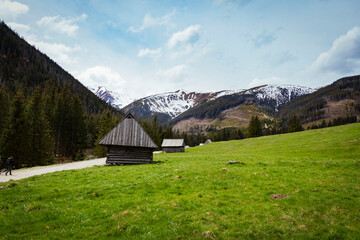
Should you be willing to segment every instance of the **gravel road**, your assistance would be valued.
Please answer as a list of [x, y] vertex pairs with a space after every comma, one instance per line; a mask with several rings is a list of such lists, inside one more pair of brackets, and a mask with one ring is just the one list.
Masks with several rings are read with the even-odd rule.
[[68, 163], [51, 165], [47, 166], [42, 166], [30, 168], [16, 170], [16, 169], [12, 171], [12, 175], [9, 175], [5, 176], [5, 173], [1, 172], [0, 178], [0, 182], [5, 182], [11, 180], [17, 180], [30, 177], [32, 176], [44, 174], [54, 172], [66, 170], [76, 169], [80, 169], [94, 166], [99, 165], [105, 165], [106, 158], [101, 158], [99, 159], [90, 160]]

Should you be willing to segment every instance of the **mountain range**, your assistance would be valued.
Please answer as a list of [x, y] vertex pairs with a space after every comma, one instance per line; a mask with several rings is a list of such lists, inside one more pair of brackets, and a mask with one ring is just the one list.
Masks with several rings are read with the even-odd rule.
[[283, 105], [302, 95], [311, 93], [315, 91], [314, 89], [307, 87], [288, 85], [264, 85], [255, 88], [236, 90], [226, 90], [214, 92], [201, 92], [181, 90], [170, 92], [162, 93], [145, 97], [137, 100], [121, 108], [122, 105], [119, 101], [120, 97], [112, 91], [107, 90], [104, 86], [100, 86], [96, 89], [91, 89], [97, 96], [111, 105], [120, 109], [126, 113], [130, 112], [142, 118], [152, 117], [154, 114], [161, 115], [161, 119], [168, 121], [175, 118], [186, 111], [198, 105], [215, 100], [224, 96], [235, 95], [254, 95], [259, 100], [264, 100], [273, 101], [275, 111]]
[[[298, 115], [305, 127], [323, 120], [329, 121], [337, 117], [345, 117], [349, 115], [354, 115], [360, 117], [358, 107], [360, 99], [358, 85], [360, 81], [358, 76], [353, 76], [340, 79], [328, 86], [317, 89], [307, 87], [291, 85], [264, 85], [248, 89], [234, 90], [226, 90], [214, 92], [200, 92], [181, 90], [148, 96], [137, 100], [120, 109], [126, 113], [131, 113], [142, 119], [151, 118], [156, 114], [158, 118], [158, 122], [165, 125], [172, 125], [175, 130], [190, 132], [206, 131], [210, 129], [217, 129], [233, 127], [246, 127], [252, 116], [257, 116], [262, 119], [272, 120], [278, 118], [287, 120], [293, 115]], [[111, 96], [111, 92], [101, 87], [103, 96]], [[105, 100], [102, 95], [96, 94], [100, 97]]]

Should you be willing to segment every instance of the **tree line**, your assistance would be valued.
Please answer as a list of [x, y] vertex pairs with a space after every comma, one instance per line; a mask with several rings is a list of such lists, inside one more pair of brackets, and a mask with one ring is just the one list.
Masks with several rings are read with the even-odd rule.
[[[282, 119], [276, 119], [272, 120], [268, 119], [264, 119], [260, 120], [257, 116], [252, 116], [249, 124], [247, 127], [237, 128], [225, 128], [218, 130], [212, 130], [206, 134], [206, 138], [210, 139], [213, 141], [222, 141], [235, 140], [262, 136], [295, 132], [302, 131], [306, 130], [302, 126], [299, 116], [293, 115], [289, 121]], [[320, 124], [313, 124], [307, 128], [307, 130], [314, 129], [329, 127], [347, 124], [356, 123], [358, 120], [356, 116], [348, 116], [344, 117], [338, 117], [328, 121], [323, 120]]]
[[83, 158], [83, 150], [89, 148], [93, 148], [97, 137], [97, 128], [99, 116], [96, 114], [86, 113], [79, 96], [72, 91], [72, 85], [55, 86], [52, 80], [48, 80], [44, 86], [37, 86], [34, 92], [30, 95], [26, 94], [25, 88], [21, 88], [14, 94], [6, 90], [4, 86], [0, 87], [0, 155], [5, 157], [12, 155], [18, 164], [22, 166], [31, 166], [48, 164], [53, 163], [56, 158], [70, 159], [79, 160]]

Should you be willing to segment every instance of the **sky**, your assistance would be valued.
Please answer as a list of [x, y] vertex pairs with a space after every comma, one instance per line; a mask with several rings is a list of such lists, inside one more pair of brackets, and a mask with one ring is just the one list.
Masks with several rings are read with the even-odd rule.
[[360, 1], [356, 0], [198, 0], [155, 0], [151, 1], [135, 0], [122, 1], [108, 0], [61, 0], [0, 0], [0, 18], [28, 42], [47, 55], [87, 87], [103, 86], [110, 90], [119, 94], [124, 104], [149, 95], [182, 89], [200, 92], [244, 89], [265, 84], [291, 84], [318, 88], [329, 84], [342, 77], [360, 74]]

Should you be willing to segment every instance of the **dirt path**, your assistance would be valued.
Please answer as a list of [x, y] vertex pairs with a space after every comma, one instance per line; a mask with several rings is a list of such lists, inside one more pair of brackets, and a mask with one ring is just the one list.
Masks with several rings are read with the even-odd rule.
[[51, 165], [47, 166], [42, 166], [24, 169], [14, 170], [13, 169], [11, 177], [9, 174], [5, 177], [5, 173], [1, 173], [0, 178], [0, 182], [5, 182], [11, 180], [9, 179], [16, 180], [26, 178], [37, 175], [54, 172], [66, 170], [76, 169], [80, 169], [94, 166], [99, 165], [105, 165], [105, 162], [106, 158], [102, 158], [100, 159], [88, 160], [84, 161], [68, 163]]

